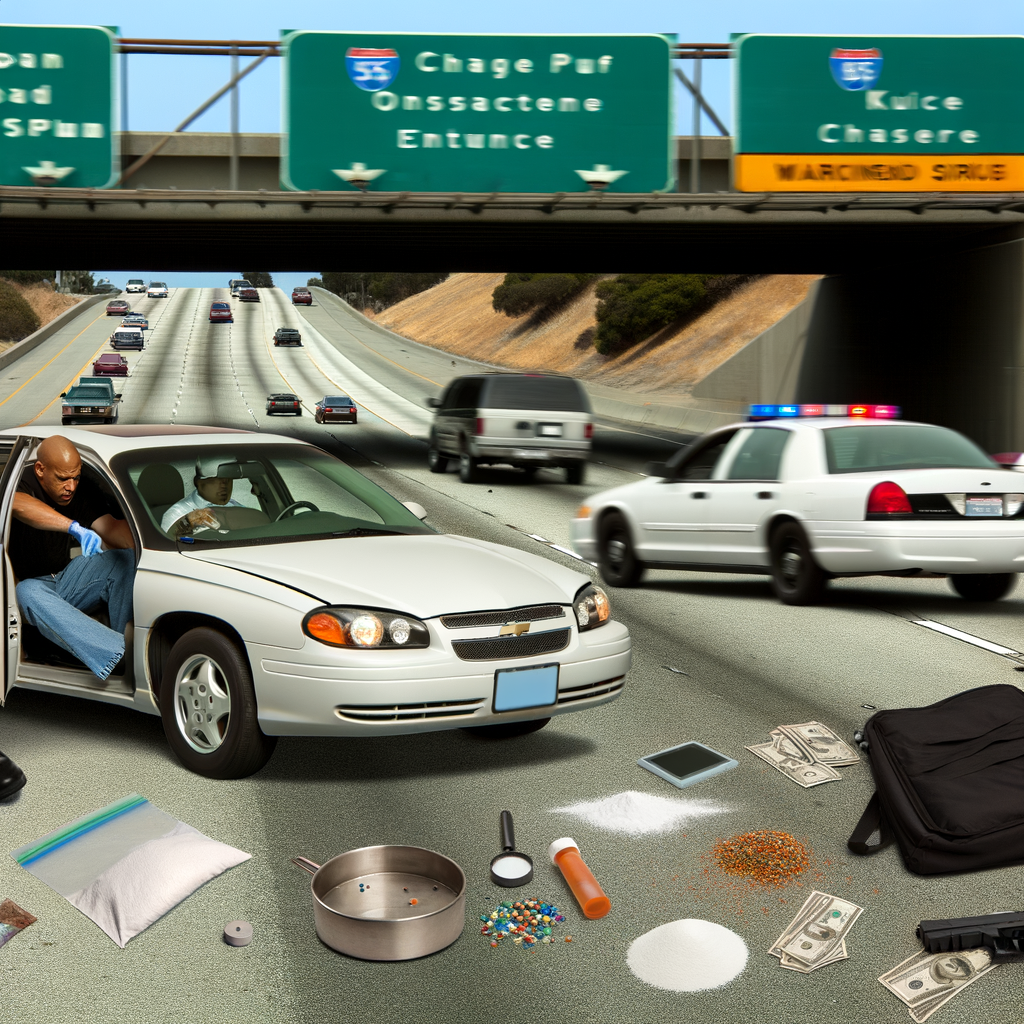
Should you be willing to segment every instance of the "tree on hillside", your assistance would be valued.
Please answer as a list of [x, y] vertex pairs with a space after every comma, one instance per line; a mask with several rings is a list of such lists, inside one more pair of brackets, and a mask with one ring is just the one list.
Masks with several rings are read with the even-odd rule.
[[492, 297], [493, 310], [514, 318], [532, 312], [542, 315], [553, 311], [583, 291], [598, 275], [594, 274], [548, 273], [511, 273], [505, 275], [503, 282], [495, 288]]
[[19, 342], [39, 328], [40, 322], [38, 317], [22, 294], [9, 281], [0, 279], [0, 340]]
[[322, 272], [322, 286], [338, 295], [360, 308], [372, 307], [376, 313], [413, 295], [429, 289], [449, 277], [447, 272], [416, 273]]
[[260, 288], [271, 288], [274, 286], [272, 276], [269, 272], [242, 272], [242, 277], [250, 282], [253, 287]]

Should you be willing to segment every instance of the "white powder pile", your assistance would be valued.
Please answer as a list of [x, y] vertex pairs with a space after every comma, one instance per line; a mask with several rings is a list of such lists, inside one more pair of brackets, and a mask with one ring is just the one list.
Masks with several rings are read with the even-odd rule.
[[658, 927], [637, 938], [627, 952], [627, 964], [634, 975], [642, 981], [657, 988], [678, 992], [694, 992], [717, 988], [728, 983], [741, 973], [748, 959], [748, 950], [742, 938], [727, 928], [712, 922], [696, 919], [681, 919]]
[[731, 808], [709, 799], [672, 799], [635, 791], [626, 791], [600, 800], [580, 803], [553, 809], [551, 813], [565, 813], [580, 817], [594, 826], [605, 830], [633, 835], [668, 832], [698, 818], [728, 812]]

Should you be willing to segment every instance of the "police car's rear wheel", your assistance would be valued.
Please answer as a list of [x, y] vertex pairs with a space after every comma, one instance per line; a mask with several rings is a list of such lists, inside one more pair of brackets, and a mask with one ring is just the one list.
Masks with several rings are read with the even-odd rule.
[[805, 605], [818, 603], [823, 596], [829, 578], [814, 560], [806, 534], [796, 522], [786, 522], [777, 528], [772, 535], [770, 544], [772, 588], [777, 597], [784, 603], [794, 605]]
[[1017, 573], [999, 573], [997, 574], [958, 574], [949, 576], [949, 581], [954, 591], [967, 601], [986, 602], [998, 600], [1008, 595], [1017, 584]]

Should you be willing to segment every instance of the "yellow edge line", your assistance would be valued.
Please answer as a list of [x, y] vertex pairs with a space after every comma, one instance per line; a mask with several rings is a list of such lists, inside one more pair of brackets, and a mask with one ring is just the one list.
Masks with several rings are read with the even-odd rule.
[[0, 401], [0, 407], [9, 401], [56, 360], [61, 355], [88, 329], [103, 316], [106, 316], [105, 307], [104, 312], [98, 315], [93, 321], [88, 324], [57, 353], [50, 360], [6, 398]]

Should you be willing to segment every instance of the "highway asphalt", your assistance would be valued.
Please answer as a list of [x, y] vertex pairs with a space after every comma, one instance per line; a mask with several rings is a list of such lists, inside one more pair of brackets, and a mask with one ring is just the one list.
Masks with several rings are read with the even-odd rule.
[[[284, 738], [266, 769], [250, 779], [219, 783], [187, 773], [169, 754], [158, 719], [104, 704], [15, 689], [0, 713], [0, 746], [26, 770], [29, 783], [17, 799], [0, 805], [0, 833], [9, 851], [134, 790], [208, 835], [252, 853], [252, 859], [211, 882], [121, 950], [76, 909], [9, 859], [0, 855], [0, 899], [10, 897], [40, 920], [0, 949], [1, 1020], [98, 1022], [431, 1021], [629, 1022], [820, 1022], [907, 1021], [907, 1011], [875, 979], [920, 948], [913, 931], [919, 919], [1021, 909], [1024, 869], [1017, 867], [947, 878], [920, 878], [905, 871], [895, 847], [866, 860], [848, 854], [845, 843], [873, 789], [867, 762], [841, 768], [842, 781], [805, 791], [745, 751], [777, 725], [818, 719], [847, 737], [876, 709], [923, 705], [976, 686], [1021, 681], [1014, 661], [914, 624], [923, 618], [1023, 651], [1022, 591], [992, 606], [968, 606], [940, 580], [855, 579], [835, 583], [821, 607], [793, 608], [775, 603], [764, 578], [656, 571], [637, 589], [610, 591], [614, 613], [633, 633], [634, 663], [623, 697], [601, 709], [558, 717], [535, 735], [495, 743], [459, 731], [370, 740]], [[152, 319], [146, 351], [130, 354], [120, 422], [201, 423], [295, 434], [340, 455], [399, 497], [425, 505], [431, 526], [539, 552], [594, 576], [594, 570], [549, 545], [566, 545], [570, 516], [588, 494], [635, 478], [645, 462], [684, 442], [602, 426], [586, 485], [570, 486], [559, 472], [541, 471], [533, 482], [495, 469], [477, 486], [427, 472], [424, 439], [430, 418], [421, 400], [469, 365], [432, 349], [383, 337], [337, 302], [294, 309], [282, 293], [264, 290], [261, 304], [235, 304], [235, 325], [209, 325], [206, 311], [223, 290], [174, 290], [169, 299], [135, 302]], [[466, 928], [457, 943], [431, 957], [404, 963], [371, 963], [340, 956], [316, 940], [308, 878], [289, 859], [300, 854], [319, 862], [346, 850], [380, 843], [423, 845], [456, 859], [469, 876]], [[637, 980], [625, 964], [629, 943], [652, 928], [680, 918], [704, 918], [737, 931], [750, 949], [746, 970], [724, 988], [689, 995], [656, 989]], [[59, 395], [104, 347], [114, 322], [91, 309], [0, 375], [0, 425], [59, 424]], [[487, 879], [502, 808], [514, 815], [518, 846], [536, 862], [534, 883], [515, 894], [550, 900], [565, 910], [564, 941], [529, 952], [487, 944], [478, 918], [507, 896]], [[806, 976], [782, 970], [767, 951], [813, 887], [846, 897], [866, 908], [848, 939], [849, 959]], [[813, 865], [797, 885], [744, 892], [705, 871], [715, 840], [762, 827], [791, 832], [813, 847]], [[676, 799], [712, 798], [725, 809], [666, 833], [632, 836], [607, 832], [552, 809], [627, 790]], [[939, 1024], [1017, 1022], [1024, 1014], [1023, 968], [1010, 964], [979, 980], [936, 1014]], [[740, 767], [681, 792], [635, 765], [637, 758], [692, 738], [738, 758]], [[613, 903], [607, 918], [587, 922], [544, 852], [551, 839], [571, 834]], [[358, 425], [315, 425], [312, 404], [336, 389], [350, 393], [360, 406]], [[266, 417], [265, 396], [294, 389], [304, 401], [301, 417]], [[238, 918], [254, 923], [254, 942], [241, 950], [221, 942], [223, 925]], [[282, 324], [302, 329], [303, 348], [273, 348], [270, 336]]]

